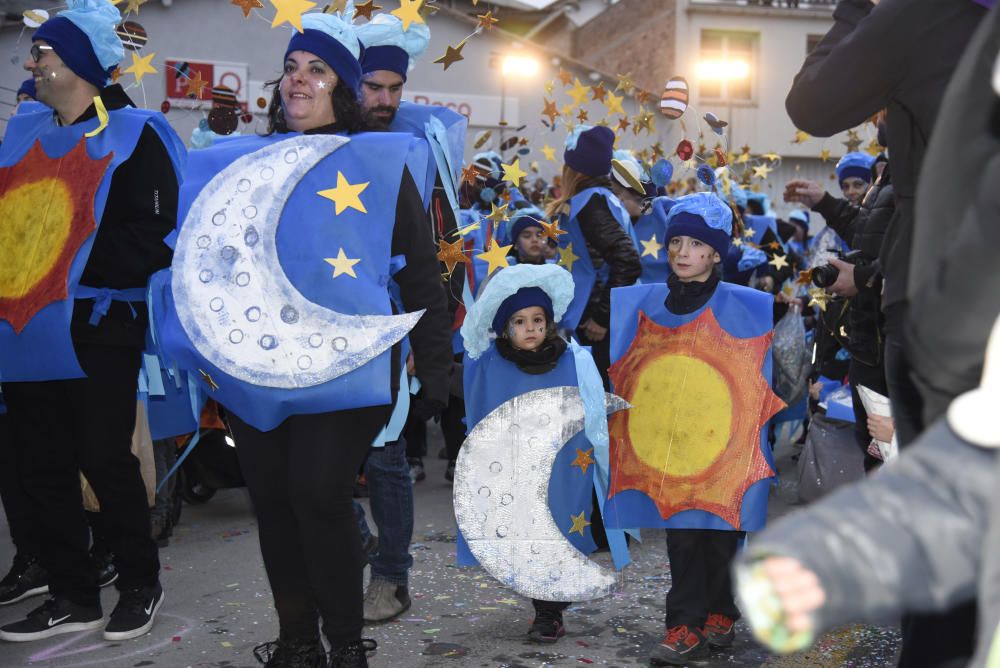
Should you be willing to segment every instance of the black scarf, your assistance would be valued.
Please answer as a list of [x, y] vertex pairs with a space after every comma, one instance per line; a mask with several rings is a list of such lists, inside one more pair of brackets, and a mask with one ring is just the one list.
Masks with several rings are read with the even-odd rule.
[[670, 291], [664, 304], [670, 312], [676, 315], [682, 315], [692, 313], [706, 304], [714, 293], [720, 281], [720, 273], [715, 269], [705, 282], [682, 282], [676, 275], [671, 273], [667, 281]]
[[520, 370], [528, 374], [537, 375], [547, 373], [556, 367], [560, 358], [567, 348], [567, 343], [561, 338], [547, 339], [536, 351], [528, 351], [516, 349], [506, 337], [496, 338], [496, 347], [501, 356], [517, 365]]

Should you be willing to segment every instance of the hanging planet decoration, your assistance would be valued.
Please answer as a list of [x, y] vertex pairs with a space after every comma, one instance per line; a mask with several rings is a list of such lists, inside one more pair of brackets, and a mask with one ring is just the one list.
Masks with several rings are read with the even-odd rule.
[[728, 124], [727, 122], [720, 119], [712, 112], [707, 112], [704, 116], [705, 123], [708, 123], [711, 128], [716, 134], [721, 135], [723, 134], [723, 130]]
[[477, 149], [481, 148], [483, 146], [491, 139], [492, 135], [491, 131], [485, 130], [478, 135], [475, 140], [474, 144], [474, 148]]
[[715, 184], [716, 176], [714, 170], [707, 164], [701, 164], [696, 171], [697, 178], [707, 186], [711, 187]]
[[728, 164], [727, 155], [720, 147], [717, 147], [713, 150], [717, 160], [717, 167], [723, 167]]
[[683, 139], [678, 145], [676, 149], [676, 154], [683, 162], [691, 159], [694, 153], [693, 146], [689, 140]]
[[248, 124], [252, 122], [253, 120], [253, 115], [249, 112], [245, 112], [240, 118], [240, 119], [243, 123]]
[[148, 40], [148, 36], [146, 31], [139, 23], [132, 21], [126, 21], [116, 26], [116, 34], [120, 38], [125, 49], [133, 51], [141, 50], [146, 44]]
[[256, 101], [257, 107], [260, 109], [266, 109], [268, 105], [268, 102], [265, 97], [258, 97]]
[[517, 146], [520, 142], [520, 138], [517, 136], [513, 136], [505, 140], [504, 140], [500, 147], [500, 152], [505, 152]]
[[681, 77], [673, 77], [667, 83], [661, 96], [660, 105], [660, 112], [669, 119], [674, 120], [679, 118], [683, 115], [687, 108], [689, 100], [689, 91], [687, 81]]
[[161, 113], [166, 114], [170, 111], [171, 107], [171, 105], [169, 101], [168, 100], [164, 100], [161, 104]]
[[671, 163], [665, 159], [660, 159], [651, 169], [651, 178], [654, 184], [658, 187], [665, 187], [671, 180], [673, 173], [673, 168]]
[[239, 122], [238, 103], [235, 93], [231, 88], [220, 84], [212, 89], [212, 108], [208, 117], [208, 123], [211, 130], [217, 134], [228, 135], [236, 130]]
[[31, 9], [23, 11], [23, 22], [26, 27], [32, 29], [36, 29], [50, 17], [49, 12], [43, 9]]
[[528, 146], [523, 146], [518, 149], [517, 154], [521, 156], [526, 156], [530, 154], [531, 150]]

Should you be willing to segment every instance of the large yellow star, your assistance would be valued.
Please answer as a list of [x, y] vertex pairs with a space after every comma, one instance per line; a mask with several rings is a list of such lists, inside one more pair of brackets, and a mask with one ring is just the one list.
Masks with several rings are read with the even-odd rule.
[[657, 241], [655, 234], [648, 240], [640, 240], [641, 244], [643, 245], [644, 249], [641, 256], [651, 255], [650, 256], [657, 260], [659, 252], [665, 247]]
[[302, 14], [316, 6], [316, 3], [305, 0], [269, 0], [276, 9], [276, 13], [271, 25], [274, 28], [279, 26], [286, 22], [295, 27], [298, 32], [303, 32], [302, 19]]
[[407, 31], [412, 23], [425, 23], [423, 17], [419, 15], [419, 10], [423, 4], [423, 0], [400, 0], [400, 7], [390, 12], [402, 21], [404, 32]]
[[125, 73], [133, 73], [137, 83], [141, 82], [144, 75], [148, 73], [157, 73], [157, 70], [151, 64], [152, 59], [156, 56], [156, 52], [151, 53], [147, 56], [140, 57], [136, 52], [132, 52], [132, 65], [124, 70]]
[[590, 522], [585, 519], [585, 512], [581, 511], [579, 515], [575, 516], [571, 514], [572, 527], [569, 531], [569, 533], [578, 532], [582, 537], [584, 534], [584, 529], [591, 524]]
[[593, 448], [585, 451], [578, 448], [576, 449], [577, 455], [571, 466], [578, 466], [585, 475], [589, 466], [595, 463], [594, 459], [592, 458]]
[[768, 264], [773, 266], [779, 270], [789, 266], [786, 255], [781, 255], [775, 254]]
[[487, 218], [496, 225], [498, 225], [502, 222], [508, 220], [507, 209], [509, 204], [505, 203], [498, 208], [495, 204], [491, 203], [491, 213], [487, 215]]
[[340, 248], [337, 258], [325, 258], [324, 261], [334, 267], [333, 279], [344, 274], [348, 275], [353, 278], [358, 278], [353, 267], [361, 261], [360, 259], [353, 259], [347, 258], [343, 248]]
[[631, 77], [631, 73], [618, 74], [618, 84], [615, 89], [617, 91], [621, 91], [628, 95], [632, 92], [635, 87], [635, 84]]
[[765, 164], [753, 167], [753, 172], [754, 176], [763, 180], [767, 178], [768, 175], [773, 169]]
[[496, 242], [492, 242], [488, 251], [476, 255], [476, 259], [480, 259], [488, 263], [487, 276], [491, 275], [496, 269], [502, 269], [508, 267], [507, 253], [512, 247], [512, 245], [503, 246]]
[[559, 249], [560, 257], [557, 264], [564, 266], [568, 271], [572, 272], [572, 267], [575, 261], [581, 259], [573, 251], [573, 243], [568, 243], [566, 247]]
[[575, 78], [573, 87], [567, 91], [568, 95], [573, 98], [575, 105], [581, 105], [586, 103], [590, 88], [582, 85], [578, 78]]
[[625, 115], [626, 113], [622, 106], [624, 96], [617, 96], [612, 93], [608, 93], [605, 103], [609, 115], [616, 113]]
[[368, 187], [369, 182], [353, 184], [349, 183], [343, 173], [338, 170], [337, 177], [337, 187], [320, 191], [319, 190], [318, 195], [331, 200], [335, 203], [335, 214], [338, 215], [348, 208], [352, 208], [364, 213], [368, 213], [359, 195]]
[[541, 149], [544, 155], [547, 160], [555, 162], [555, 153], [554, 148], [546, 144]]
[[512, 164], [501, 163], [501, 167], [503, 171], [503, 179], [512, 182], [515, 186], [519, 185], [521, 180], [527, 175], [520, 167], [519, 162], [519, 158], [516, 158]]

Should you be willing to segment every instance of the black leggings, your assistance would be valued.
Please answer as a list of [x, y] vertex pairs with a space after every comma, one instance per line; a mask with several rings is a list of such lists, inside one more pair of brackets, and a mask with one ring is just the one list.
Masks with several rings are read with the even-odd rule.
[[365, 562], [351, 496], [355, 478], [372, 442], [389, 417], [391, 405], [320, 414], [291, 416], [271, 432], [261, 432], [231, 414], [230, 418], [242, 472], [250, 492], [258, 522], [260, 546], [283, 636], [288, 639], [310, 639], [317, 636], [318, 620], [322, 617], [324, 633], [335, 648], [360, 639], [363, 625], [363, 569]]

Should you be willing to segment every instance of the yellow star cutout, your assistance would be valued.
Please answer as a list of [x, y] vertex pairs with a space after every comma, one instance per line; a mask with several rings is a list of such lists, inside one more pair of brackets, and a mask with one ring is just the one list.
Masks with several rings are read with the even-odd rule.
[[609, 116], [615, 113], [626, 115], [626, 113], [622, 106], [624, 96], [617, 96], [609, 92], [605, 101], [606, 108]]
[[492, 11], [487, 11], [487, 13], [483, 15], [477, 15], [478, 23], [477, 28], [482, 28], [488, 31], [492, 30], [495, 24], [500, 22], [493, 16]]
[[343, 173], [338, 170], [337, 177], [337, 185], [335, 188], [323, 190], [316, 193], [320, 196], [329, 199], [335, 203], [335, 214], [338, 215], [348, 208], [352, 208], [364, 213], [368, 213], [359, 195], [368, 187], [369, 182], [353, 184], [349, 183]]
[[587, 102], [587, 98], [591, 88], [582, 85], [578, 78], [575, 78], [573, 87], [568, 90], [567, 93], [574, 101], [577, 106], [582, 105]]
[[527, 175], [520, 167], [519, 162], [519, 157], [510, 164], [501, 163], [501, 167], [503, 171], [503, 179], [512, 182], [515, 186], [519, 185], [521, 180]]
[[326, 258], [323, 260], [334, 268], [333, 279], [341, 275], [346, 274], [353, 278], [358, 278], [353, 267], [361, 261], [360, 259], [351, 259], [347, 258], [343, 248], [340, 248], [337, 258]]
[[767, 178], [768, 174], [774, 170], [765, 164], [753, 167], [753, 172], [754, 176], [763, 180]]
[[733, 246], [740, 247], [745, 243], [739, 238], [737, 238], [732, 241]]
[[560, 235], [567, 234], [568, 232], [559, 228], [558, 221], [551, 223], [540, 221], [543, 228], [543, 234], [548, 238], [558, 243], [558, 238]]
[[584, 529], [592, 523], [586, 520], [584, 511], [583, 511], [577, 516], [571, 515], [572, 527], [569, 531], [569, 533], [578, 532], [582, 537], [584, 534]]
[[769, 262], [769, 264], [780, 270], [789, 266], [786, 255], [781, 255], [775, 254]]
[[624, 92], [627, 95], [631, 94], [632, 90], [635, 88], [635, 84], [631, 77], [631, 73], [618, 74], [618, 83], [615, 90]]
[[202, 78], [200, 70], [196, 74], [194, 78], [189, 78], [187, 82], [186, 91], [186, 95], [189, 97], [199, 98], [203, 89], [208, 85], [208, 82]]
[[807, 307], [818, 306], [820, 310], [825, 312], [830, 298], [829, 294], [822, 288], [811, 288], [807, 291], [811, 298]]
[[303, 33], [302, 18], [302, 14], [315, 7], [316, 3], [305, 0], [270, 0], [271, 4], [275, 7], [276, 14], [270, 27], [274, 28], [279, 26], [286, 22], [295, 27], [298, 32]]
[[507, 254], [512, 247], [512, 245], [503, 246], [498, 243], [492, 242], [488, 251], [477, 255], [475, 257], [488, 263], [487, 276], [491, 275], [495, 270], [506, 268], [508, 264]]
[[423, 17], [419, 15], [419, 10], [423, 4], [423, 0], [400, 0], [400, 7], [390, 12], [402, 21], [404, 32], [407, 31], [412, 23], [425, 23]]
[[486, 216], [495, 226], [508, 219], [507, 212], [508, 204], [504, 204], [498, 208], [495, 204], [491, 203], [491, 213]]
[[445, 72], [453, 63], [463, 60], [462, 50], [465, 44], [465, 41], [461, 41], [456, 48], [449, 45], [446, 46], [446, 53], [442, 56], [434, 60], [433, 63], [438, 64], [443, 64]]
[[568, 271], [572, 272], [572, 267], [575, 261], [581, 259], [573, 251], [573, 244], [569, 243], [565, 248], [559, 248], [560, 259], [558, 260], [558, 264], [565, 267]]
[[779, 155], [775, 153], [771, 152], [770, 153], [766, 153], [760, 156], [772, 162], [775, 162], [781, 159]]
[[804, 142], [810, 138], [809, 134], [801, 130], [797, 130], [793, 139], [792, 143], [798, 144]]
[[568, 118], [572, 113], [575, 105], [571, 103], [563, 106], [560, 110], [561, 115]]
[[659, 252], [665, 247], [657, 241], [655, 234], [648, 240], [640, 240], [640, 241], [644, 248], [641, 256], [649, 255], [657, 260]]
[[140, 57], [136, 52], [132, 52], [132, 65], [124, 70], [125, 73], [133, 73], [137, 83], [141, 82], [144, 75], [148, 73], [157, 73], [157, 71], [151, 64], [152, 59], [155, 57], [156, 53], [152, 53], [147, 56]]
[[[149, 1], [147, 0], [126, 0], [127, 6], [124, 13], [127, 14], [132, 13], [139, 14], [139, 7]], [[121, 4], [121, 0], [117, 2], [112, 3], [116, 5]]]
[[578, 466], [585, 475], [589, 466], [595, 463], [594, 459], [592, 458], [593, 448], [585, 451], [578, 448], [576, 449], [577, 455], [571, 466]]
[[754, 236], [755, 232], [753, 228], [752, 227], [748, 227], [744, 230], [744, 234], [743, 232], [745, 238], [751, 238]]
[[550, 161], [555, 162], [555, 152], [554, 148], [546, 144], [541, 149], [546, 159]]
[[820, 157], [821, 161], [826, 162], [830, 160], [831, 156], [831, 152], [827, 149], [823, 149], [820, 154]]

